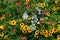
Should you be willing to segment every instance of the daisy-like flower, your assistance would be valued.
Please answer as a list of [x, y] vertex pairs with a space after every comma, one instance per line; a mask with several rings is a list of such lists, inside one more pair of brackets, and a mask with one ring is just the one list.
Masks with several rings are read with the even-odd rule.
[[26, 0], [26, 2], [30, 2], [32, 0]]
[[40, 16], [41, 12], [41, 9], [38, 9], [38, 13]]
[[5, 35], [4, 38], [6, 40], [8, 39], [8, 35]]
[[57, 3], [58, 5], [59, 0], [54, 0], [56, 5]]
[[31, 6], [33, 9], [35, 5], [33, 4], [31, 4]]
[[4, 20], [5, 18], [5, 16], [2, 16], [0, 19], [0, 20]]
[[31, 19], [34, 19], [35, 24], [38, 20], [37, 16], [35, 15], [31, 17], [33, 18]]
[[44, 13], [48, 16], [50, 16], [50, 12], [48, 12]]
[[28, 33], [31, 33], [32, 31], [32, 29], [30, 27], [28, 30]]
[[41, 3], [41, 7], [44, 8], [45, 7], [45, 3]]
[[1, 8], [0, 11], [1, 12], [2, 12]]
[[36, 4], [39, 6], [37, 7], [41, 7], [41, 3]]
[[0, 35], [2, 38], [4, 35], [3, 31]]
[[35, 24], [31, 24], [33, 25], [30, 25], [30, 27], [32, 30], [32, 31], [36, 30], [36, 28]]
[[58, 9], [55, 7], [53, 7], [52, 10], [55, 11]]
[[23, 19], [24, 20], [28, 18], [28, 15], [26, 11], [25, 11], [22, 17]]
[[13, 20], [8, 22], [10, 26], [11, 25], [16, 25], [17, 21], [16, 23], [16, 20]]
[[17, 20], [20, 22], [24, 21], [20, 18]]

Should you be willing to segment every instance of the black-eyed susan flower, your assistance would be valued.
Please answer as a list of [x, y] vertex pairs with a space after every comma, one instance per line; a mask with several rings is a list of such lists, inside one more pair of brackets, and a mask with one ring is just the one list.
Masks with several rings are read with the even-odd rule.
[[48, 32], [48, 35], [51, 36], [52, 36], [52, 33]]
[[40, 33], [42, 36], [43, 33], [41, 29]]
[[57, 35], [57, 38], [60, 38], [60, 35]]
[[31, 4], [31, 7], [34, 8], [35, 6], [35, 4]]
[[2, 26], [1, 24], [0, 29], [2, 29], [3, 25]]
[[28, 31], [28, 33], [31, 33], [32, 31], [33, 30], [29, 28]]
[[20, 18], [20, 19], [17, 20], [20, 22], [24, 21]]
[[53, 7], [52, 10], [55, 11], [58, 9], [55, 7]]
[[10, 26], [12, 23], [12, 21], [7, 22]]
[[0, 19], [0, 20], [4, 20], [5, 18], [3, 15]]
[[50, 28], [49, 33], [52, 33], [55, 32], [51, 29]]
[[39, 6], [37, 7], [41, 7], [41, 3], [36, 4]]
[[11, 25], [16, 25], [17, 22], [14, 20], [8, 22], [10, 26]]
[[3, 31], [0, 35], [2, 38], [4, 35]]
[[58, 29], [60, 26], [60, 24], [58, 24]]
[[8, 39], [8, 35], [5, 35], [4, 38], [6, 40]]
[[48, 37], [48, 33], [44, 33], [46, 34], [43, 36]]
[[57, 40], [60, 40], [60, 35], [57, 35]]
[[31, 20], [32, 19], [29, 15], [28, 18], [28, 20]]
[[17, 22], [14, 20], [12, 20], [12, 24], [10, 25], [16, 25]]
[[13, 15], [11, 14], [10, 12], [8, 15], [9, 17]]
[[23, 30], [28, 30], [29, 29], [28, 25], [24, 25]]
[[20, 26], [23, 27], [24, 27], [24, 23], [20, 23]]
[[60, 7], [57, 7], [57, 10], [60, 10]]
[[57, 3], [58, 5], [59, 0], [54, 0], [56, 5]]
[[26, 0], [26, 2], [30, 2], [32, 0]]
[[48, 12], [44, 13], [48, 16], [50, 16], [50, 12]]
[[28, 32], [26, 30], [22, 30], [22, 33], [25, 34]]
[[44, 8], [45, 7], [45, 3], [41, 3], [41, 7]]
[[34, 38], [38, 38], [39, 36], [35, 34], [34, 33]]
[[2, 12], [1, 8], [0, 11], [1, 12]]
[[36, 29], [35, 34], [39, 34], [39, 30], [37, 30]]

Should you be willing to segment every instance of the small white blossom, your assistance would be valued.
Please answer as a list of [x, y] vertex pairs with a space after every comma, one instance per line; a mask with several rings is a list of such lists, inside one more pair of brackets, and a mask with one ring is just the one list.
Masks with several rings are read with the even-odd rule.
[[26, 11], [25, 11], [22, 17], [23, 19], [24, 20], [28, 18], [28, 15]]

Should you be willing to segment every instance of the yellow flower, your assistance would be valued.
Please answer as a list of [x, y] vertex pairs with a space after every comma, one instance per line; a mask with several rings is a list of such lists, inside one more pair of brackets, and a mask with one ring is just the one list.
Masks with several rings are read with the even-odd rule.
[[26, 2], [30, 2], [32, 0], [26, 0]]
[[14, 20], [12, 20], [12, 24], [10, 25], [16, 25], [16, 21]]
[[52, 33], [49, 32], [48, 35], [51, 36], [52, 36]]
[[6, 23], [9, 23], [9, 25], [16, 25], [17, 22], [15, 20], [13, 20]]
[[45, 7], [45, 3], [41, 3], [41, 7], [44, 8]]
[[29, 15], [28, 18], [28, 20], [31, 20], [32, 19]]
[[28, 33], [31, 33], [32, 31], [32, 29], [28, 29]]
[[57, 40], [60, 40], [60, 37], [57, 37]]
[[21, 17], [20, 19], [18, 19], [19, 22], [23, 22], [22, 21]]
[[50, 13], [48, 12], [45, 13], [47, 14], [45, 15], [50, 16]]
[[12, 21], [10, 21], [6, 23], [9, 23], [10, 26], [12, 23]]
[[40, 33], [42, 36], [43, 33], [41, 29]]
[[23, 28], [23, 30], [28, 30], [28, 25], [25, 25]]
[[60, 28], [60, 24], [58, 24], [58, 28]]
[[35, 34], [39, 34], [39, 30], [37, 30], [36, 29]]
[[54, 31], [53, 30], [49, 30], [49, 33], [53, 33]]
[[37, 38], [40, 36], [34, 34], [34, 37]]
[[33, 4], [31, 4], [31, 6], [33, 9], [35, 5]]
[[55, 7], [53, 7], [52, 10], [55, 11], [58, 9]]
[[0, 29], [2, 29], [3, 25], [2, 26], [1, 24]]
[[5, 18], [3, 15], [0, 19], [0, 20], [4, 20]]
[[53, 30], [55, 34], [57, 31], [56, 29]]
[[24, 23], [20, 23], [20, 26], [23, 27], [24, 27]]
[[60, 7], [57, 7], [57, 10], [60, 10]]
[[59, 0], [55, 0], [55, 4], [58, 4]]
[[9, 17], [13, 14], [9, 13], [9, 15], [8, 13]]
[[0, 35], [2, 38], [4, 35], [3, 31]]
[[38, 7], [41, 7], [41, 3], [38, 3]]
[[48, 37], [48, 33], [44, 33], [46, 34], [43, 36]]
[[46, 30], [44, 30], [44, 34], [43, 35], [49, 34], [48, 33], [48, 31]]
[[60, 35], [57, 35], [57, 38], [60, 38]]
[[2, 12], [1, 8], [0, 11], [1, 12]]
[[22, 33], [26, 34], [28, 32], [26, 30], [22, 30]]
[[6, 39], [7, 40], [8, 38], [7, 34], [6, 36], [5, 34], [4, 39]]

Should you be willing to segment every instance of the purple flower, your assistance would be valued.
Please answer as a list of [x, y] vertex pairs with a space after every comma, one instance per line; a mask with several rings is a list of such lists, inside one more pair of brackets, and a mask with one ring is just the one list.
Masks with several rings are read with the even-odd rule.
[[37, 16], [35, 15], [34, 14], [33, 19], [37, 19]]
[[40, 16], [41, 12], [41, 11], [42, 10], [38, 9], [38, 13]]
[[11, 0], [8, 0], [8, 2], [11, 2]]
[[20, 11], [20, 9], [17, 9], [18, 14]]

